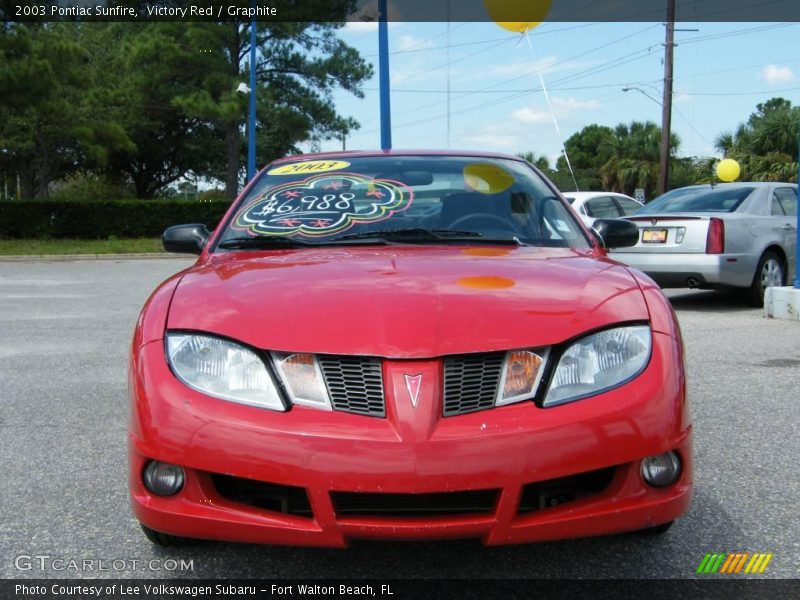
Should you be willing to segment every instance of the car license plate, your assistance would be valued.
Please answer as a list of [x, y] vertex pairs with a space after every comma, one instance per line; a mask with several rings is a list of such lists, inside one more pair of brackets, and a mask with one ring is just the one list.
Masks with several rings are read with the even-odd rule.
[[648, 229], [643, 231], [642, 238], [642, 242], [647, 243], [666, 243], [667, 235], [667, 229]]

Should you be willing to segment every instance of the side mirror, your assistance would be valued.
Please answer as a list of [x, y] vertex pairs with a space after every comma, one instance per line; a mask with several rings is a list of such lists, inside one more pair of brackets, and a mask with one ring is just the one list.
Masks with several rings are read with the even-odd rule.
[[210, 233], [204, 224], [184, 224], [170, 227], [164, 231], [162, 238], [164, 249], [168, 252], [180, 253], [201, 254], [210, 236]]
[[639, 229], [636, 224], [630, 221], [618, 219], [596, 219], [592, 227], [593, 232], [600, 240], [604, 248], [609, 249], [635, 246], [639, 240]]

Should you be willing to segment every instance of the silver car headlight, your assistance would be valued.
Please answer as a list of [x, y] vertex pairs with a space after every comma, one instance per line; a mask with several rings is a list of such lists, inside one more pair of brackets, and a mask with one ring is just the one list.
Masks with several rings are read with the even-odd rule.
[[168, 333], [166, 340], [167, 355], [170, 366], [177, 377], [188, 386], [211, 396], [230, 401], [278, 411], [286, 410], [277, 388], [264, 362], [256, 353], [242, 345], [223, 339], [206, 335], [182, 333]]
[[561, 356], [542, 405], [546, 407], [570, 402], [603, 392], [620, 385], [636, 376], [646, 367], [651, 353], [652, 339], [649, 325], [621, 327], [602, 331], [579, 340], [570, 346]]

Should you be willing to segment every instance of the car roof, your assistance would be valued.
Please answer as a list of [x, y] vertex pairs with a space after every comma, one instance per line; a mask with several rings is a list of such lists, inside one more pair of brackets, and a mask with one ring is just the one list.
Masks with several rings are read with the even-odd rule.
[[475, 158], [488, 158], [514, 160], [518, 162], [527, 162], [518, 156], [502, 153], [479, 151], [457, 150], [439, 150], [423, 149], [419, 150], [409, 149], [393, 149], [391, 150], [365, 150], [343, 151], [303, 154], [299, 154], [277, 159], [270, 164], [276, 164], [301, 160], [320, 160], [370, 157], [393, 156], [399, 157], [410, 156], [445, 156]]
[[575, 192], [563, 191], [562, 194], [566, 197], [573, 198], [577, 200], [586, 200], [598, 196], [613, 196], [634, 199], [622, 193], [599, 191], [585, 191]]
[[[728, 188], [749, 187], [760, 188], [778, 185], [796, 186], [798, 184], [787, 182], [731, 182], [729, 183], [717, 183], [713, 184], [713, 188]], [[698, 185], [685, 186], [681, 188], [674, 188], [677, 189], [699, 189], [712, 187], [712, 184], [696, 184]]]

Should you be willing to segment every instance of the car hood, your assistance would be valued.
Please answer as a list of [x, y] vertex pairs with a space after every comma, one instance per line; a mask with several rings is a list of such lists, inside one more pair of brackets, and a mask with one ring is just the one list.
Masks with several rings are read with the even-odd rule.
[[173, 297], [167, 323], [168, 329], [197, 330], [220, 334], [262, 349], [357, 355], [373, 355], [391, 358], [424, 358], [444, 355], [550, 345], [616, 322], [648, 319], [648, 309], [638, 285], [626, 268], [608, 259], [599, 259], [587, 253], [565, 249], [516, 247], [397, 246], [344, 247], [216, 254], [187, 271]]

